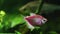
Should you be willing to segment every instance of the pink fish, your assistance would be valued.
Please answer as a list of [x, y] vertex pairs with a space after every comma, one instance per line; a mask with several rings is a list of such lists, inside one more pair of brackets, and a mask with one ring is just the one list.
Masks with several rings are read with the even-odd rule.
[[30, 16], [26, 16], [25, 19], [27, 23], [27, 26], [30, 28], [34, 29], [34, 26], [38, 25], [39, 26], [40, 26], [46, 22], [47, 22], [47, 19], [40, 15], [37, 15], [33, 13], [31, 13]]

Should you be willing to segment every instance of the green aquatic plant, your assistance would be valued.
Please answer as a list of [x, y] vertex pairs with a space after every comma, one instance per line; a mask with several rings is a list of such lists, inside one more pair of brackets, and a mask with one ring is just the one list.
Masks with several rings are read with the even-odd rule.
[[0, 29], [4, 28], [3, 27], [2, 23], [3, 21], [4, 16], [6, 15], [5, 11], [1, 10], [0, 13]]
[[58, 33], [54, 31], [50, 31], [49, 34], [58, 34]]
[[4, 21], [3, 20], [3, 18], [6, 14], [5, 11], [1, 10], [0, 13], [0, 22]]
[[22, 34], [18, 31], [14, 31], [17, 33], [15, 34]]

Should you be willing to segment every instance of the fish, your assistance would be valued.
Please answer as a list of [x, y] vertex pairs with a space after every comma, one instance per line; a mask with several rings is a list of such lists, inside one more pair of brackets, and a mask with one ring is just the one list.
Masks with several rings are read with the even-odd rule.
[[24, 18], [27, 23], [27, 27], [32, 30], [35, 29], [35, 26], [40, 26], [46, 23], [48, 20], [44, 17], [43, 16], [32, 13], [30, 13], [30, 16], [28, 16], [24, 17]]

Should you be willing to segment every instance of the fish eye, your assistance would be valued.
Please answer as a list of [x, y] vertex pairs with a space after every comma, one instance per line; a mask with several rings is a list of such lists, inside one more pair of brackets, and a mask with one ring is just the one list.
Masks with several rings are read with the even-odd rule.
[[43, 17], [42, 23], [45, 23], [47, 20], [44, 18]]
[[42, 20], [45, 21], [47, 20]]
[[47, 19], [43, 18], [43, 21], [47, 21]]

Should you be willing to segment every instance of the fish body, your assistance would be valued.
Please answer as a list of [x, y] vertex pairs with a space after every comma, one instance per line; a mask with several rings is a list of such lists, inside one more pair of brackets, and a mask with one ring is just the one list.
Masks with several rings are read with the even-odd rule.
[[26, 16], [25, 19], [27, 23], [28, 28], [30, 28], [34, 29], [35, 27], [33, 26], [37, 26], [35, 25], [40, 26], [46, 22], [47, 22], [47, 19], [40, 15], [37, 15], [33, 13], [31, 13], [30, 16]]

